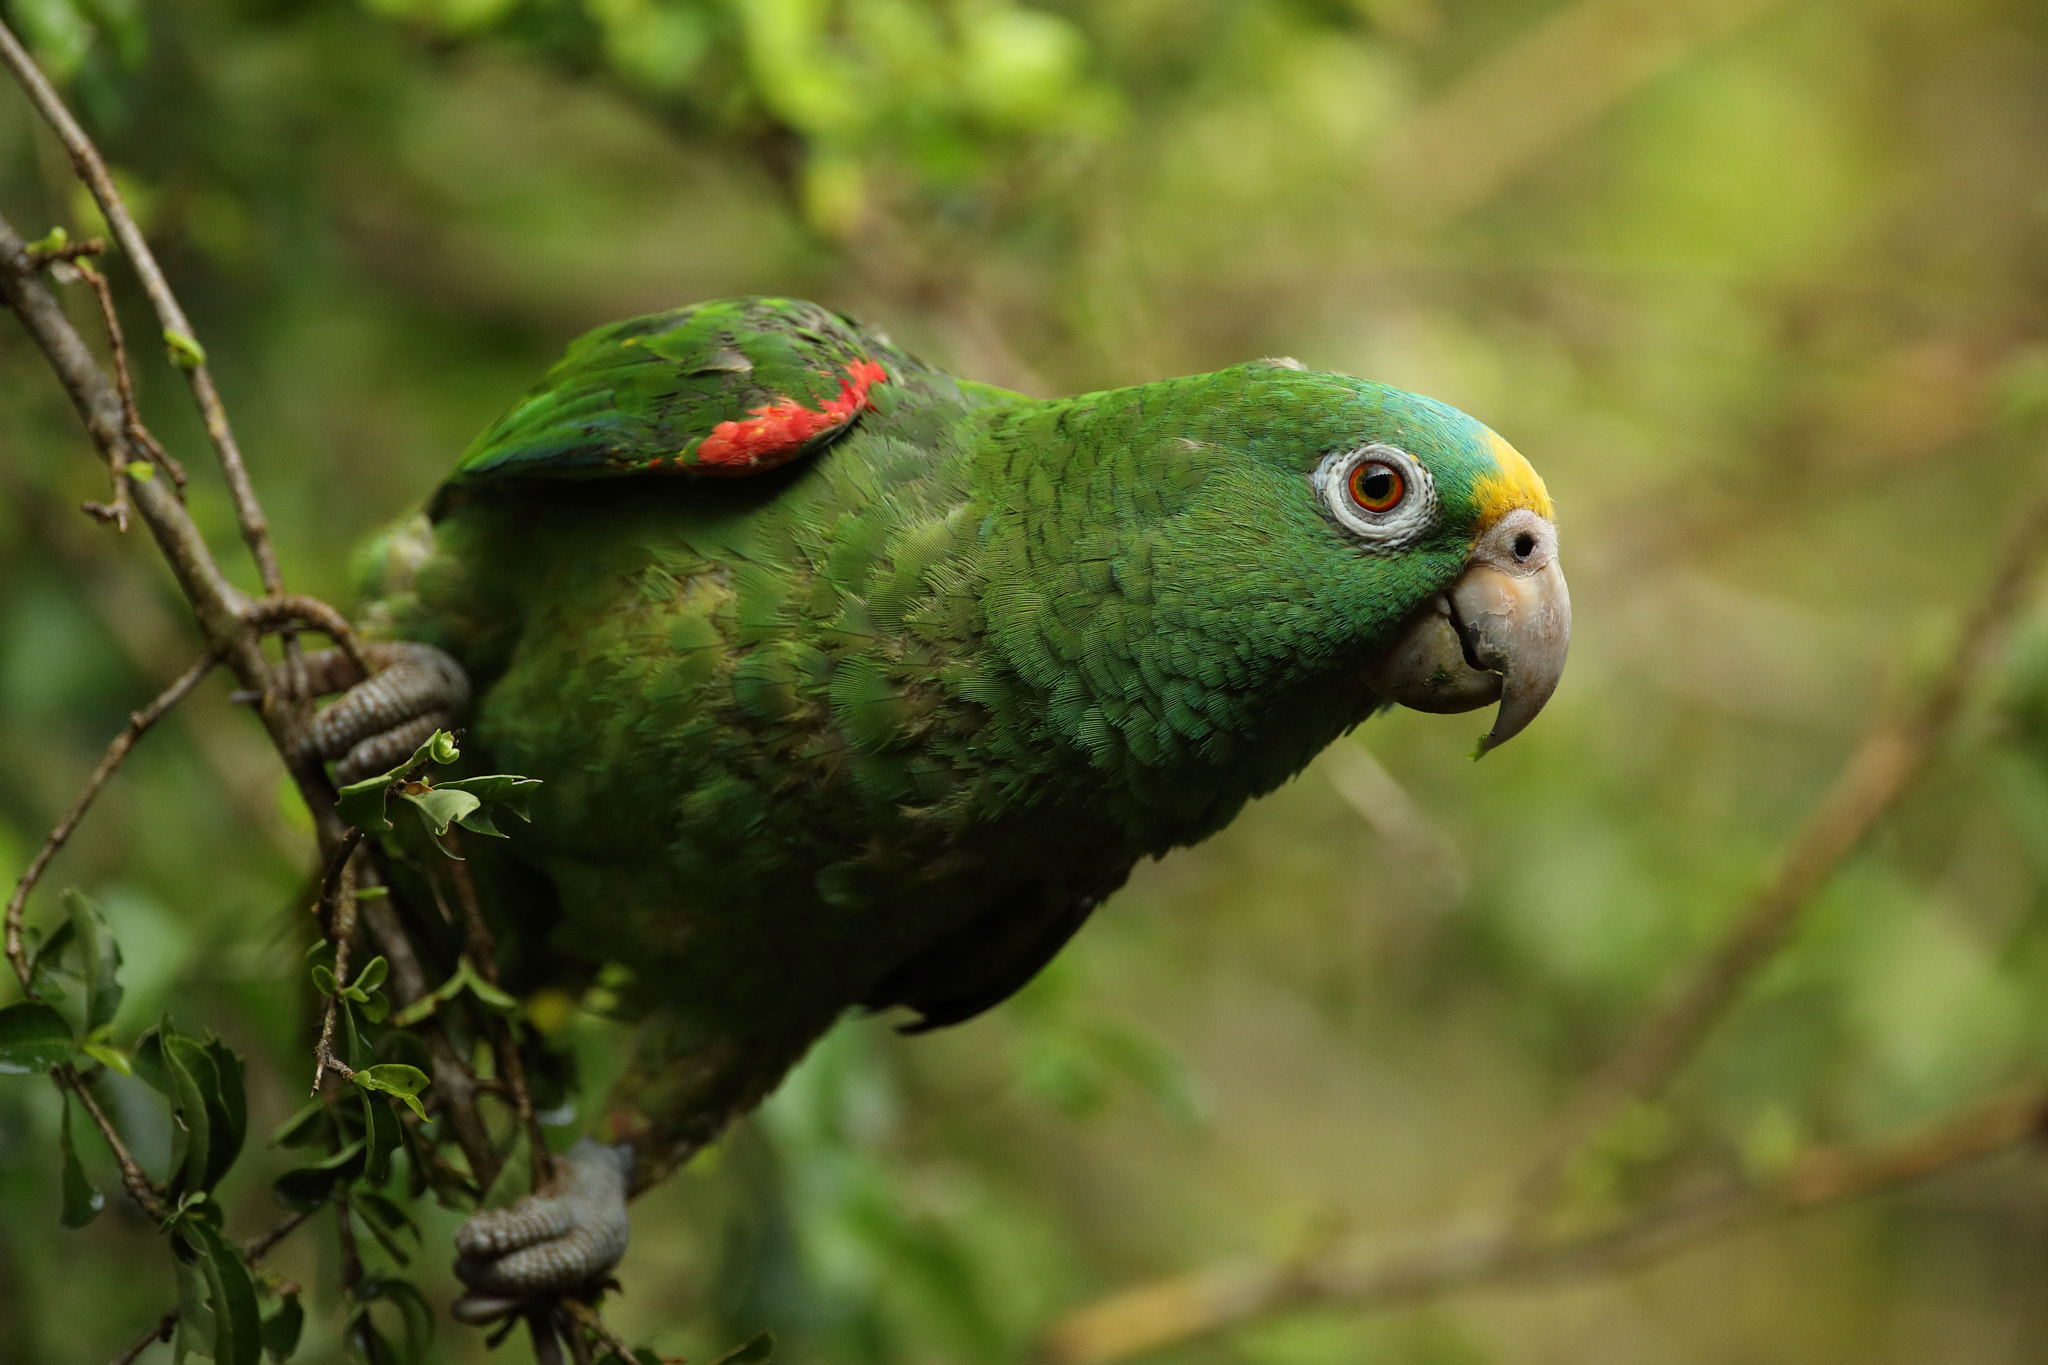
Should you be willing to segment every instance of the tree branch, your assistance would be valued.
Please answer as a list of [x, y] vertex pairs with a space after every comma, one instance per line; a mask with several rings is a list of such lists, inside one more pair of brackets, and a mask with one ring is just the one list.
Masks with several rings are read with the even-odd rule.
[[[351, 893], [350, 860], [363, 835], [342, 823], [322, 761], [307, 742], [313, 704], [293, 632], [303, 624], [327, 634], [362, 675], [369, 672], [346, 618], [322, 601], [284, 592], [264, 518], [197, 339], [97, 151], [13, 34], [0, 23], [0, 57], [63, 143], [135, 269], [156, 310], [172, 358], [183, 370], [225, 473], [242, 534], [257, 564], [265, 595], [254, 600], [227, 581], [175, 490], [183, 475], [141, 424], [126, 375], [126, 352], [103, 280], [93, 281], [108, 326], [120, 383], [111, 383], [43, 282], [40, 272], [58, 258], [73, 259], [85, 251], [37, 253], [0, 217], [0, 298], [14, 311], [47, 359], [104, 461], [126, 479], [129, 504], [151, 530], [194, 614], [210, 660], [226, 664], [250, 699], [311, 814], [326, 872], [322, 880], [322, 903], [344, 893], [331, 919], [337, 948], [336, 983], [344, 985], [357, 898]], [[437, 1027], [426, 1034], [441, 1105], [481, 1184], [487, 1187], [497, 1168], [495, 1147], [476, 1107], [476, 1084], [445, 1032]], [[416, 997], [426, 989], [416, 953], [387, 902], [373, 902], [365, 918], [393, 967], [393, 986]], [[148, 1208], [156, 1195], [70, 1067], [62, 1067], [60, 1084], [67, 1076], [120, 1162], [131, 1193]], [[344, 1198], [337, 1200], [345, 1289], [362, 1277]], [[7, 952], [20, 974], [27, 964], [19, 942], [19, 904], [9, 908]], [[265, 657], [263, 637], [282, 632], [286, 664], [281, 676]], [[324, 1063], [333, 1066], [331, 1002], [319, 1049]], [[171, 480], [135, 477], [144, 459], [161, 462]], [[536, 1352], [552, 1345], [552, 1337], [536, 1330]]]
[[1697, 1236], [1770, 1215], [1824, 1207], [1911, 1183], [2041, 1136], [2048, 1119], [2048, 1096], [2031, 1087], [1969, 1110], [1913, 1135], [1869, 1146], [1817, 1148], [1801, 1156], [1777, 1180], [1728, 1184], [1679, 1196], [1594, 1232], [1535, 1242], [1507, 1221], [1439, 1234], [1403, 1251], [1375, 1256], [1352, 1250], [1281, 1264], [1218, 1267], [1119, 1294], [1066, 1316], [1048, 1332], [1043, 1355], [1053, 1365], [1110, 1365], [1209, 1336], [1278, 1312], [1314, 1307], [1378, 1308], [1489, 1285], [1546, 1281], [1606, 1273], [1678, 1247]]
[[1548, 1208], [1566, 1171], [1604, 1123], [1628, 1101], [1659, 1091], [1733, 999], [1781, 944], [1811, 898], [1854, 853], [1915, 782], [1952, 731], [1973, 684], [1987, 676], [2032, 582], [2048, 538], [2048, 486], [2042, 487], [2010, 535], [1989, 586], [1970, 614], [1943, 666], [1917, 707], [1873, 726], [1804, 824], [1773, 875], [1716, 948], [1699, 963], [1663, 1006], [1644, 1020], [1618, 1052], [1587, 1081], [1531, 1167], [1517, 1194], [1518, 1218], [1537, 1218]]
[[175, 1309], [166, 1313], [141, 1336], [115, 1358], [109, 1365], [132, 1365], [149, 1346], [160, 1341], [169, 1341], [179, 1319], [179, 1314]]
[[311, 1210], [290, 1213], [264, 1233], [244, 1243], [242, 1250], [243, 1259], [253, 1266], [265, 1256], [271, 1248], [288, 1236], [311, 1217]]
[[333, 978], [336, 993], [328, 998], [323, 1012], [322, 1025], [315, 1051], [315, 1072], [311, 1089], [317, 1094], [326, 1070], [331, 1066], [345, 1078], [353, 1076], [352, 1068], [333, 1055], [332, 1045], [342, 988], [347, 985], [350, 949], [355, 929], [357, 909], [356, 886], [348, 871], [365, 832], [352, 827], [332, 856], [322, 880], [316, 911], [334, 955]]
[[26, 902], [52, 858], [63, 846], [140, 736], [185, 698], [216, 664], [214, 655], [202, 654], [188, 669], [145, 708], [131, 714], [127, 727], [113, 740], [78, 796], [53, 828], [15, 886], [6, 906], [4, 922], [5, 953], [26, 993], [34, 997], [30, 985], [30, 967], [22, 940], [23, 915]]
[[242, 534], [256, 563], [265, 592], [274, 595], [282, 590], [282, 581], [269, 539], [267, 522], [257, 500], [227, 418], [193, 330], [128, 210], [100, 154], [11, 30], [0, 23], [0, 57], [69, 153], [80, 179], [87, 185], [151, 300], [178, 366], [183, 369], [226, 477]]
[[[304, 700], [283, 695], [273, 686], [272, 671], [262, 649], [261, 632], [252, 622], [258, 606], [226, 579], [184, 507], [162, 480], [133, 480], [130, 491], [136, 510], [155, 538], [192, 610], [206, 645], [232, 670], [242, 687], [259, 696], [259, 715], [309, 807], [323, 848], [333, 848], [344, 830], [334, 813], [332, 791], [318, 760], [302, 742], [309, 708]], [[119, 395], [40, 278], [25, 242], [6, 220], [0, 216], [0, 294], [43, 351], [103, 457], [130, 465], [148, 458], [129, 433]]]
[[120, 1170], [124, 1187], [135, 1202], [152, 1220], [161, 1222], [170, 1211], [164, 1202], [162, 1192], [140, 1167], [91, 1093], [83, 1078], [71, 1064], [65, 1063], [53, 1069], [51, 1075], [60, 1088], [67, 1089], [76, 1096], [106, 1143]]

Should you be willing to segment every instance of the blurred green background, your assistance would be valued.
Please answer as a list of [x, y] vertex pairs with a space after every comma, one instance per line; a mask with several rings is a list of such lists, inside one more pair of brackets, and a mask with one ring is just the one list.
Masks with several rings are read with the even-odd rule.
[[[1477, 414], [1529, 455], [1556, 494], [1578, 630], [1566, 683], [1536, 727], [1481, 765], [1464, 761], [1484, 721], [1400, 713], [1370, 723], [1208, 845], [1144, 867], [1037, 985], [986, 1018], [913, 1042], [873, 1019], [843, 1025], [756, 1120], [640, 1204], [615, 1324], [697, 1361], [765, 1325], [801, 1365], [963, 1365], [1018, 1360], [1059, 1312], [1142, 1278], [1360, 1236], [1389, 1242], [1496, 1203], [1570, 1085], [1731, 915], [1877, 707], [1907, 694], [1945, 643], [2041, 464], [2048, 411], [2048, 11], [2022, 0], [285, 0], [6, 0], [5, 10], [103, 141], [211, 355], [293, 587], [339, 598], [354, 542], [422, 501], [459, 450], [587, 326], [704, 297], [767, 291], [819, 298], [959, 372], [1045, 394], [1113, 386], [1279, 354], [1425, 391]], [[2048, 785], [2023, 743], [2048, 723], [1986, 709], [1685, 1073], [1669, 1102], [1632, 1115], [1572, 1198], [1595, 1210], [1686, 1170], [1772, 1170], [1801, 1144], [1884, 1133], [2048, 1068]], [[2036, 1361], [2048, 1350], [2048, 1198], [2037, 1163], [2011, 1153], [1897, 1195], [1719, 1237], [1627, 1274], [1376, 1313], [1294, 1315], [1160, 1358], [1189, 1365]], [[31, 906], [46, 923], [65, 884], [100, 896], [128, 954], [124, 1035], [169, 1010], [248, 1056], [255, 1134], [295, 1108], [308, 1074], [298, 959], [310, 839], [257, 728], [215, 681], [141, 748]], [[41, 357], [0, 324], [0, 871], [10, 883], [124, 718], [189, 661], [192, 632], [151, 546], [79, 516], [103, 476]], [[0, 1079], [0, 1362], [103, 1361], [173, 1302], [163, 1244], [123, 1201], [82, 1233], [57, 1228], [56, 1096], [47, 1083]], [[0, 90], [0, 207], [26, 233], [95, 226], [59, 151], [11, 88]], [[138, 341], [144, 413], [194, 472], [192, 506], [227, 561], [239, 562], [232, 520], [176, 374]], [[302, 1360], [336, 1360], [331, 1232], [316, 1226], [274, 1254], [317, 1309]], [[267, 1178], [288, 1163], [255, 1142], [228, 1186], [231, 1234], [269, 1225]], [[115, 1083], [119, 1118], [156, 1162], [169, 1143], [158, 1106]], [[448, 1214], [437, 1217], [418, 1271], [445, 1302]], [[443, 1324], [443, 1357], [482, 1360], [481, 1335]], [[613, 1036], [586, 1017], [563, 1037], [595, 1060]], [[117, 260], [112, 268], [132, 335], [153, 331]]]

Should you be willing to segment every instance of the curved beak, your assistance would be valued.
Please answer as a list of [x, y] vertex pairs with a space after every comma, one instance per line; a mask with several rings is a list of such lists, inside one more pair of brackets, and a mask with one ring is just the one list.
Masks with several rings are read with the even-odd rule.
[[1569, 592], [1558, 562], [1555, 526], [1530, 510], [1518, 509], [1501, 518], [1477, 541], [1459, 578], [1406, 621], [1392, 646], [1368, 669], [1368, 682], [1387, 700], [1427, 712], [1463, 712], [1500, 701], [1493, 728], [1478, 745], [1481, 754], [1511, 739], [1536, 717], [1558, 685], [1568, 650], [1571, 616]]

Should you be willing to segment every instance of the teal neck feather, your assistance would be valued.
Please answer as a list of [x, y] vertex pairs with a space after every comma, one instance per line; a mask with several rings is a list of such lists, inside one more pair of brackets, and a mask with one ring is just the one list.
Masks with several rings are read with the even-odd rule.
[[[1067, 774], [1081, 786], [1124, 788], [1128, 819], [1157, 830], [1146, 842], [1183, 843], [1223, 824], [1248, 797], [1278, 785], [1379, 704], [1360, 676], [1365, 660], [1431, 586], [1453, 578], [1471, 543], [1471, 480], [1489, 470], [1478, 424], [1452, 409], [1377, 384], [1258, 363], [1193, 378], [996, 411], [978, 451], [974, 483], [989, 509], [982, 524], [983, 624], [992, 651], [1026, 692], [1016, 715], [1041, 772]], [[1308, 476], [1325, 452], [1388, 439], [1432, 462], [1443, 510], [1439, 531], [1407, 553], [1387, 556], [1364, 552], [1328, 527]]]

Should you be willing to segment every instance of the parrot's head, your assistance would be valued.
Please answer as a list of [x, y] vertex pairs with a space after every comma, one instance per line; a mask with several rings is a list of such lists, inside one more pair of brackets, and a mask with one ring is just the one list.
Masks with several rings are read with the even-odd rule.
[[[1289, 462], [1294, 473], [1306, 473], [1315, 513], [1324, 521], [1322, 546], [1350, 568], [1333, 578], [1335, 607], [1348, 603], [1353, 619], [1380, 636], [1365, 672], [1370, 687], [1387, 701], [1430, 712], [1461, 712], [1500, 702], [1494, 725], [1479, 745], [1482, 753], [1521, 732], [1545, 705], [1559, 683], [1568, 648], [1572, 607], [1559, 559], [1554, 507], [1541, 476], [1505, 439], [1464, 413], [1431, 399], [1347, 376], [1299, 374], [1324, 392], [1327, 416], [1315, 439]], [[1398, 623], [1386, 621], [1388, 607], [1406, 609]]]
[[1389, 386], [1264, 360], [1204, 375], [996, 410], [981, 463], [991, 511], [981, 530], [990, 582], [982, 604], [991, 638], [1016, 672], [1046, 692], [1048, 721], [1110, 764], [1126, 753], [1146, 765], [1260, 755], [1251, 787], [1261, 791], [1302, 766], [1336, 734], [1387, 704], [1450, 713], [1501, 703], [1483, 751], [1526, 728], [1559, 684], [1571, 623], [1550, 497], [1533, 467], [1500, 436], [1454, 408]]
[[1501, 744], [1527, 726], [1555, 691], [1566, 658], [1571, 616], [1550, 495], [1529, 462], [1493, 430], [1448, 405], [1377, 383], [1266, 360], [1205, 377], [1211, 387], [1182, 443], [1201, 484], [1181, 513], [1192, 536], [1166, 553], [1213, 583], [1236, 575], [1235, 596], [1264, 597], [1268, 619], [1284, 618], [1291, 649], [1320, 659], [1321, 687], [1358, 685], [1364, 698], [1434, 712], [1459, 712], [1501, 703], [1481, 751]]

